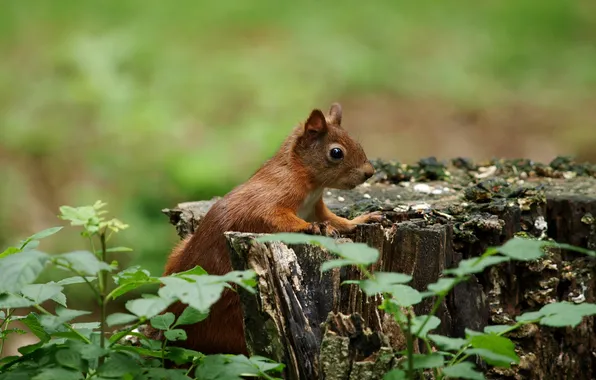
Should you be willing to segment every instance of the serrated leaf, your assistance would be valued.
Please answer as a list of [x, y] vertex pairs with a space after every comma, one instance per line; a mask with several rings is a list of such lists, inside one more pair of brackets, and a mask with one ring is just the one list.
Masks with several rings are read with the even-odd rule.
[[161, 298], [143, 298], [141, 299], [137, 299], [126, 302], [125, 306], [127, 310], [139, 317], [151, 318], [165, 310], [170, 304]]
[[56, 307], [56, 315], [41, 315], [39, 318], [40, 324], [46, 329], [51, 330], [55, 330], [56, 328], [64, 323], [69, 322], [76, 318], [80, 316], [85, 315], [91, 314], [91, 312], [71, 309], [67, 309], [62, 307]]
[[34, 302], [30, 300], [20, 296], [12, 294], [0, 294], [0, 308], [8, 309], [29, 307], [34, 305]]
[[429, 334], [428, 337], [432, 341], [443, 350], [451, 351], [455, 351], [461, 349], [464, 345], [468, 344], [468, 340], [461, 338], [453, 338], [441, 335]]
[[139, 318], [135, 315], [124, 313], [113, 313], [106, 318], [106, 322], [110, 327], [116, 325], [127, 324], [135, 321]]
[[204, 277], [196, 276], [188, 276], [191, 278], [196, 280], [198, 277], [202, 281], [207, 279], [219, 282], [225, 282], [237, 284], [246, 290], [253, 294], [255, 293], [254, 286], [256, 286], [256, 279], [255, 281], [256, 273], [254, 270], [247, 270], [243, 271], [232, 271], [220, 276], [208, 275]]
[[163, 314], [154, 316], [150, 321], [151, 326], [157, 329], [161, 330], [165, 330], [169, 329], [172, 324], [174, 323], [175, 317], [173, 313], [169, 312]]
[[541, 249], [545, 246], [550, 245], [548, 242], [518, 237], [513, 237], [500, 247], [495, 248], [499, 253], [517, 260], [527, 261], [531, 260], [535, 260], [543, 256], [545, 252]]
[[158, 278], [150, 276], [149, 272], [137, 266], [126, 269], [113, 276], [115, 282], [118, 286], [115, 290], [111, 292], [112, 299], [115, 299], [122, 295], [140, 287], [144, 285], [155, 284], [159, 284], [160, 282]]
[[569, 326], [574, 327], [581, 323], [583, 317], [587, 316], [596, 315], [596, 305], [588, 303], [575, 304], [565, 301], [561, 302], [557, 302], [545, 305], [538, 311], [524, 313], [516, 318], [517, 321], [524, 322], [540, 319], [539, 324], [555, 327], [560, 327]]
[[458, 281], [458, 279], [449, 277], [442, 277], [437, 282], [427, 285], [427, 289], [434, 294], [439, 295], [444, 295], [448, 293], [455, 285]]
[[60, 294], [65, 297], [61, 292], [63, 288], [62, 286], [54, 283], [48, 283], [44, 284], [31, 284], [23, 286], [21, 291], [22, 295], [32, 300], [37, 305], [56, 296]]
[[438, 317], [434, 316], [430, 316], [429, 321], [424, 326], [421, 331], [418, 331], [422, 326], [427, 317], [426, 315], [420, 315], [412, 319], [412, 327], [411, 327], [413, 334], [417, 336], [422, 338], [426, 336], [430, 330], [432, 330], [436, 328], [440, 325], [441, 321]]
[[56, 361], [62, 366], [71, 369], [80, 370], [82, 365], [81, 359], [81, 355], [77, 352], [71, 349], [66, 348], [56, 351], [55, 356]]
[[180, 365], [191, 361], [195, 358], [203, 356], [202, 354], [196, 351], [174, 346], [169, 346], [166, 353], [166, 358], [172, 361], [178, 365]]
[[80, 346], [76, 346], [81, 355], [82, 358], [86, 360], [95, 360], [108, 354], [109, 350], [101, 347], [97, 344], [91, 343], [93, 344], [81, 344]]
[[405, 307], [414, 305], [419, 303], [422, 301], [422, 297], [420, 293], [415, 289], [409, 286], [405, 285], [394, 285], [391, 293], [393, 297], [392, 300], [399, 305]]
[[172, 341], [185, 340], [187, 339], [187, 335], [185, 331], [181, 329], [174, 329], [172, 330], [168, 330], [164, 332], [164, 336], [169, 340]]
[[191, 380], [186, 374], [186, 370], [173, 369], [157, 368], [149, 368], [143, 375], [142, 380], [160, 380], [164, 379], [171, 380]]
[[404, 284], [412, 280], [412, 277], [408, 275], [400, 273], [384, 272], [376, 272], [373, 278], [360, 281], [360, 288], [369, 296], [371, 296], [380, 293], [387, 293], [394, 294], [395, 292], [393, 286], [400, 284]]
[[511, 362], [519, 363], [519, 358], [515, 352], [515, 346], [512, 341], [504, 337], [493, 334], [481, 334], [471, 337], [470, 342], [473, 348], [487, 350], [494, 354], [501, 356], [499, 357], [507, 358], [506, 360], [493, 355], [488, 355], [485, 353], [479, 353], [489, 364], [497, 366], [503, 366], [509, 368]]
[[0, 293], [9, 292], [19, 292], [23, 286], [34, 282], [43, 270], [49, 258], [47, 254], [37, 251], [30, 251], [8, 256], [0, 259], [0, 273], [3, 273], [0, 277]]
[[96, 275], [101, 271], [111, 271], [113, 268], [108, 264], [99, 260], [94, 254], [88, 251], [75, 251], [55, 256], [56, 262], [66, 266], [70, 266], [77, 271], [83, 274], [90, 275]]
[[449, 377], [454, 379], [458, 378], [460, 379], [481, 380], [485, 379], [484, 374], [480, 372], [475, 370], [474, 364], [470, 362], [464, 362], [443, 368], [443, 374]]
[[[209, 309], [220, 297], [225, 287], [225, 282], [217, 282], [213, 283], [208, 280], [199, 280], [195, 282], [190, 282], [180, 278], [172, 277], [164, 277], [160, 279], [165, 285], [158, 290], [158, 295], [164, 299], [173, 300], [177, 299], [186, 304], [202, 312], [207, 313]], [[197, 279], [208, 276], [196, 276]]]
[[436, 368], [444, 366], [444, 358], [441, 354], [435, 353], [430, 354], [413, 354], [413, 368], [415, 369]]
[[460, 261], [460, 262], [457, 268], [443, 270], [445, 274], [450, 274], [454, 275], [458, 277], [462, 277], [471, 274], [483, 272], [487, 267], [499, 264], [505, 262], [510, 261], [510, 258], [506, 256], [492, 255], [494, 256], [490, 256], [478, 258], [473, 258]]
[[187, 306], [179, 317], [174, 326], [195, 324], [204, 320], [208, 317], [208, 313], [204, 313], [190, 306]]
[[41, 342], [46, 342], [50, 340], [50, 336], [44, 329], [40, 323], [39, 318], [35, 313], [29, 313], [26, 317], [19, 320], [21, 323], [25, 324], [30, 331], [38, 338], [39, 338]]

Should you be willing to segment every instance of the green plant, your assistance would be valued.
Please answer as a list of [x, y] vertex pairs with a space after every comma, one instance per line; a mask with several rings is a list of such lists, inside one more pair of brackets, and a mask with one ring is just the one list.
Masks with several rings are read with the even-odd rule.
[[[451, 378], [472, 379], [484, 379], [484, 375], [475, 368], [474, 364], [465, 360], [473, 355], [478, 355], [491, 366], [508, 367], [513, 363], [519, 363], [514, 343], [504, 335], [527, 324], [534, 323], [552, 327], [577, 326], [584, 316], [596, 315], [596, 305], [588, 303], [576, 304], [565, 302], [550, 303], [537, 311], [525, 313], [517, 317], [515, 325], [489, 325], [481, 332], [467, 329], [465, 338], [456, 338], [428, 333], [440, 325], [441, 321], [435, 315], [444, 298], [457, 284], [468, 280], [471, 275], [482, 272], [490, 266], [513, 260], [529, 261], [538, 259], [544, 255], [544, 250], [550, 247], [557, 247], [595, 256], [595, 252], [565, 244], [515, 237], [499, 247], [490, 247], [482, 256], [461, 261], [458, 266], [444, 271], [444, 276], [435, 283], [428, 285], [426, 292], [420, 292], [406, 284], [412, 280], [411, 276], [399, 273], [381, 272], [372, 273], [367, 267], [378, 260], [379, 252], [363, 243], [348, 243], [338, 244], [331, 238], [298, 234], [276, 234], [258, 238], [259, 241], [279, 241], [295, 244], [318, 244], [340, 257], [323, 263], [321, 270], [325, 271], [333, 268], [351, 265], [358, 266], [366, 279], [343, 282], [358, 285], [367, 296], [382, 295], [384, 300], [379, 308], [392, 315], [406, 336], [407, 348], [401, 353], [404, 359], [397, 368], [386, 374], [385, 380], [417, 379], [421, 371], [431, 369], [437, 379]], [[430, 314], [415, 316], [412, 307], [428, 297], [436, 298]], [[414, 354], [414, 339], [422, 339], [427, 349], [427, 354]]]
[[[20, 321], [39, 339], [37, 343], [19, 348], [20, 356], [9, 356], [0, 360], [0, 379], [83, 379], [98, 378], [151, 379], [186, 379], [193, 375], [200, 379], [238, 379], [249, 376], [273, 379], [271, 373], [282, 371], [283, 365], [261, 357], [247, 357], [240, 355], [220, 355], [206, 356], [198, 352], [177, 347], [168, 347], [167, 342], [187, 339], [180, 326], [197, 322], [207, 317], [211, 305], [216, 302], [225, 288], [233, 283], [249, 291], [253, 291], [255, 273], [251, 271], [235, 271], [222, 276], [209, 275], [200, 267], [166, 277], [154, 277], [147, 271], [137, 266], [118, 271], [118, 261], [108, 262], [108, 255], [131, 251], [125, 247], [108, 247], [111, 237], [129, 226], [116, 219], [105, 220], [104, 202], [97, 202], [91, 206], [75, 207], [63, 206], [59, 217], [82, 229], [81, 235], [89, 242], [91, 250], [52, 255], [37, 250], [40, 240], [59, 232], [63, 227], [49, 228], [30, 237], [0, 254], [0, 315], [0, 355], [7, 338], [13, 334], [23, 334], [24, 330], [8, 327], [13, 322]], [[78, 323], [72, 320], [92, 312], [68, 308], [63, 288], [75, 284], [84, 284], [94, 296], [99, 308], [99, 321]], [[106, 315], [108, 303], [135, 289], [152, 284], [163, 284], [157, 294], [145, 294], [140, 298], [127, 301], [125, 305], [128, 312]], [[40, 284], [33, 283], [47, 266], [59, 268], [72, 275], [59, 281]], [[145, 322], [165, 332], [164, 342], [149, 339], [135, 329]], [[166, 308], [178, 300], [188, 305], [184, 312], [176, 319], [173, 313], [162, 313]], [[130, 345], [125, 336], [133, 336], [139, 339], [139, 345]], [[128, 325], [120, 331], [109, 331], [115, 325]], [[166, 367], [167, 362], [173, 362], [178, 368]], [[54, 312], [49, 312], [47, 304], [55, 306]]]

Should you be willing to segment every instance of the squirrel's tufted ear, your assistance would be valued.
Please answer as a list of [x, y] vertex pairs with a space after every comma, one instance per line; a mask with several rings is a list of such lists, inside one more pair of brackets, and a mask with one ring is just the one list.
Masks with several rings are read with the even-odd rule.
[[340, 104], [338, 103], [333, 103], [330, 108], [329, 113], [329, 118], [328, 118], [330, 123], [339, 126], [341, 126], [342, 116], [342, 108]]
[[305, 135], [310, 136], [317, 137], [327, 132], [327, 123], [324, 115], [322, 111], [318, 109], [314, 109], [311, 113], [306, 122], [304, 126], [304, 131]]

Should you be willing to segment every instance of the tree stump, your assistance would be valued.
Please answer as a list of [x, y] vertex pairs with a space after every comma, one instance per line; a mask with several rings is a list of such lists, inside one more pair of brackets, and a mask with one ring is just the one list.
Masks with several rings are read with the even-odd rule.
[[[487, 247], [501, 245], [518, 233], [544, 237], [590, 249], [596, 249], [596, 166], [577, 164], [566, 158], [558, 158], [547, 165], [524, 160], [495, 160], [478, 165], [464, 159], [453, 159], [449, 166], [430, 158], [413, 165], [376, 161], [377, 174], [368, 182], [351, 191], [329, 190], [323, 197], [329, 208], [340, 215], [351, 218], [363, 212], [383, 210], [388, 220], [385, 224], [361, 225], [344, 240], [365, 243], [379, 250], [380, 257], [373, 270], [405, 273], [413, 276], [412, 286], [422, 292], [429, 284], [437, 281], [444, 269], [454, 267], [462, 260], [481, 255]], [[404, 348], [404, 338], [395, 323], [378, 309], [379, 299], [365, 297], [356, 285], [339, 285], [345, 280], [363, 278], [355, 268], [338, 269], [321, 274], [320, 265], [330, 257], [323, 248], [305, 245], [286, 245], [278, 242], [257, 243], [252, 239], [257, 235], [230, 231], [226, 235], [234, 270], [254, 269], [258, 276], [257, 294], [240, 291], [245, 318], [246, 338], [251, 353], [266, 356], [286, 364], [285, 378], [293, 379], [379, 379], [400, 360], [393, 352]], [[596, 259], [558, 250], [537, 261], [504, 263], [490, 268], [459, 285], [446, 298], [437, 315], [442, 321], [437, 333], [461, 338], [466, 328], [481, 331], [486, 325], [511, 323], [516, 316], [554, 301], [596, 302]], [[596, 348], [595, 317], [589, 317], [574, 329], [529, 325], [508, 335], [515, 341], [521, 362], [509, 369], [485, 369], [485, 377], [497, 379], [596, 379]], [[164, 211], [182, 238], [194, 230], [215, 200], [191, 202]], [[415, 307], [416, 314], [429, 313], [433, 300], [429, 299]]]

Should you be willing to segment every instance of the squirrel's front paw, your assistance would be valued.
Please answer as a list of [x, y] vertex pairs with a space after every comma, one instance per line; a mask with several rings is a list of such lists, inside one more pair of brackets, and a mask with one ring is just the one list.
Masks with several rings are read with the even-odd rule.
[[385, 218], [382, 212], [380, 211], [376, 211], [370, 213], [364, 214], [357, 217], [352, 220], [353, 224], [364, 224], [369, 223], [382, 222]]
[[319, 235], [337, 238], [339, 234], [338, 230], [329, 224], [329, 222], [312, 222], [304, 231], [305, 233], [315, 235]]

